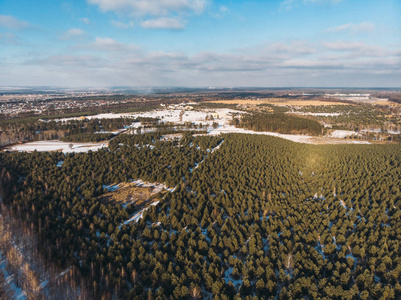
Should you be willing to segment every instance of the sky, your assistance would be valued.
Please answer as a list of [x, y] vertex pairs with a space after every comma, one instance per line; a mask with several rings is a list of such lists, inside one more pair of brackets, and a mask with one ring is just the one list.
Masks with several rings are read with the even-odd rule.
[[260, 0], [248, 1], [226, 0], [80, 0], [69, 1], [55, 0], [0, 0], [0, 86], [50, 86], [73, 87], [144, 86], [216, 87], [401, 87], [401, 0]]

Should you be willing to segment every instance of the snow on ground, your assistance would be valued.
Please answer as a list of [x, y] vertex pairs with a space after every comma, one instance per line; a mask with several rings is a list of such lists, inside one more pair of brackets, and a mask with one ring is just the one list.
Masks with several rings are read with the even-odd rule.
[[[363, 132], [378, 133], [383, 133], [382, 129], [363, 129], [359, 131]], [[400, 134], [401, 132], [397, 130], [387, 130], [389, 131], [384, 131], [384, 132], [388, 132], [390, 134]]]
[[367, 141], [355, 140], [348, 140], [340, 139], [334, 136], [313, 136], [303, 135], [287, 134], [283, 134], [272, 132], [258, 132], [241, 128], [237, 128], [232, 125], [224, 125], [214, 129], [209, 132], [210, 135], [217, 135], [227, 133], [240, 133], [249, 134], [266, 135], [273, 136], [289, 140], [294, 142], [310, 144], [337, 144], [341, 143], [354, 144], [371, 144]]
[[354, 263], [354, 270], [356, 266], [358, 261], [358, 258], [354, 257], [352, 253], [350, 254], [348, 254], [344, 257], [348, 258], [349, 258], [349, 257], [353, 259]]
[[218, 145], [214, 148], [211, 150], [211, 154], [212, 153], [217, 150], [220, 149], [221, 145], [223, 144], [224, 140], [222, 140], [219, 145]]
[[[243, 113], [243, 112], [231, 109], [214, 109], [192, 110], [185, 110], [185, 112], [182, 116], [182, 122], [180, 119], [180, 115], [184, 109], [165, 109], [161, 110], [155, 110], [146, 112], [136, 113], [126, 113], [116, 114], [112, 113], [106, 114], [101, 114], [90, 116], [84, 117], [87, 119], [107, 119], [124, 117], [135, 118], [139, 117], [152, 118], [159, 118], [163, 122], [168, 122], [181, 123], [190, 122], [198, 124], [203, 123], [211, 123], [216, 122], [222, 125], [231, 119], [231, 114], [234, 113]], [[58, 119], [55, 121], [65, 121], [76, 120], [80, 117], [75, 117], [73, 118], [68, 118]], [[206, 117], [211, 115], [213, 116], [214, 120], [206, 121]], [[134, 128], [141, 126], [140, 123], [136, 122], [132, 124]]]
[[[187, 122], [198, 124], [205, 124], [207, 123], [211, 125], [214, 121], [220, 125], [223, 125], [232, 119], [231, 115], [238, 113], [244, 113], [243, 112], [231, 109], [214, 109], [192, 110], [185, 110], [184, 115], [182, 109], [167, 109], [163, 110], [152, 111], [132, 114], [130, 115], [135, 118], [142, 117], [159, 118], [161, 122], [169, 122], [181, 124]], [[206, 116], [213, 116], [213, 120], [206, 120]], [[182, 114], [182, 121], [180, 116]]]
[[340, 113], [319, 113], [303, 112], [291, 112], [291, 114], [307, 115], [314, 116], [339, 116], [342, 114]]
[[213, 135], [217, 135], [227, 133], [242, 133], [249, 134], [266, 135], [278, 137], [282, 138], [296, 142], [304, 143], [308, 143], [310, 144], [313, 142], [311, 141], [312, 137], [311, 136], [303, 135], [282, 134], [278, 133], [270, 132], [258, 132], [241, 128], [236, 128], [236, 127], [232, 125], [228, 125], [226, 126], [221, 126], [213, 130], [208, 134]]
[[0, 251], [0, 272], [2, 272], [10, 290], [11, 291], [12, 291], [14, 295], [14, 299], [18, 300], [22, 300], [27, 299], [27, 298], [24, 291], [20, 288], [16, 286], [13, 276], [9, 274], [6, 268], [6, 264], [7, 264], [6, 260], [2, 255]]
[[158, 201], [152, 203], [151, 204], [132, 216], [130, 219], [124, 222], [124, 225], [126, 225], [133, 221], [138, 222], [142, 217], [144, 212], [151, 206], [155, 206], [160, 202]]
[[[366, 141], [359, 141], [350, 140], [344, 141], [344, 137], [351, 136], [357, 134], [355, 131], [339, 130], [333, 131], [329, 136], [319, 137], [314, 137], [306, 135], [284, 134], [269, 132], [257, 132], [229, 125], [233, 114], [242, 114], [246, 112], [230, 109], [211, 109], [193, 110], [173, 109], [163, 109], [140, 113], [104, 114], [100, 114], [86, 117], [87, 119], [102, 118], [113, 118], [128, 117], [133, 118], [142, 117], [159, 118], [161, 122], [168, 122], [180, 124], [187, 122], [206, 125], [210, 128], [215, 121], [219, 126], [208, 131], [210, 135], [217, 135], [227, 133], [237, 133], [266, 135], [278, 137], [300, 143], [315, 144], [334, 144], [341, 143], [364, 144], [370, 144]], [[74, 152], [87, 152], [90, 150], [95, 151], [103, 147], [107, 147], [107, 144], [93, 143], [72, 143], [57, 141], [45, 141], [33, 142], [11, 146], [4, 150], [19, 151], [61, 151], [65, 153]], [[137, 128], [143, 125], [139, 122], [133, 122], [131, 126], [127, 126], [123, 129], [113, 132], [116, 134], [126, 131], [130, 128]], [[56, 121], [66, 121], [79, 118], [63, 118]], [[317, 113], [313, 115], [335, 115], [336, 113], [331, 114]], [[214, 120], [209, 120], [211, 116]], [[146, 132], [145, 128], [142, 132]]]
[[146, 182], [140, 179], [136, 179], [138, 180], [134, 180], [130, 183], [132, 183], [139, 187], [153, 187], [152, 193], [158, 193], [164, 190], [167, 190], [171, 192], [173, 189], [174, 188], [169, 188], [164, 184], [158, 183], [154, 183]]
[[357, 134], [355, 131], [341, 130], [334, 130], [330, 135], [331, 137], [338, 138], [343, 138]]
[[236, 280], [232, 278], [232, 275], [233, 269], [231, 266], [229, 269], [224, 272], [224, 279], [227, 285], [230, 281], [231, 281], [236, 289], [239, 289], [241, 286], [243, 282], [242, 279], [240, 279]]
[[[69, 153], [76, 152], [74, 153], [83, 152], [88, 152], [89, 150], [96, 151], [104, 147], [108, 146], [104, 143], [76, 143], [64, 142], [56, 140], [52, 140], [50, 141], [39, 141], [20, 144], [14, 145], [4, 149], [6, 150], [13, 151], [20, 151], [18, 152], [24, 151], [31, 152], [36, 150], [40, 152], [47, 151], [61, 151], [65, 153]], [[72, 145], [72, 147], [69, 146]]]
[[102, 185], [102, 188], [105, 189], [107, 188], [108, 191], [111, 192], [118, 190], [120, 188], [120, 184], [117, 184], [113, 185]]
[[[131, 114], [127, 113], [116, 114], [112, 113], [109, 113], [105, 114], [100, 114], [89, 116], [85, 116], [85, 119], [91, 120], [92, 119], [112, 119], [124, 117], [131, 117]], [[72, 117], [68, 118], [56, 119], [53, 121], [60, 122], [65, 122], [73, 120], [78, 120], [83, 117]]]

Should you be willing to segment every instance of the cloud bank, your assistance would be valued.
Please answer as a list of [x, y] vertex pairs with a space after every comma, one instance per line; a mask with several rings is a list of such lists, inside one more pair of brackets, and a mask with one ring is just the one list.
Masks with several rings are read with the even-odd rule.
[[172, 13], [187, 12], [192, 12], [199, 13], [203, 11], [206, 5], [206, 0], [87, 0], [88, 3], [96, 5], [103, 11], [111, 11], [121, 13], [128, 13], [133, 16], [142, 16], [146, 15], [159, 16], [164, 16], [168, 15]]
[[[95, 85], [99, 86], [122, 85], [141, 86], [150, 85], [197, 86], [395, 86], [401, 82], [401, 48], [392, 50], [357, 42], [351, 43], [344, 41], [318, 43], [306, 41], [271, 43], [261, 47], [248, 48], [234, 50], [229, 53], [221, 53], [210, 51], [204, 51], [191, 56], [180, 52], [148, 51], [135, 45], [122, 43], [104, 36], [84, 45], [76, 53], [39, 57], [30, 60], [19, 66], [15, 66], [8, 77], [11, 83], [13, 74], [30, 74], [35, 69], [37, 84], [72, 85]], [[3, 73], [0, 77], [1, 81], [7, 83], [6, 79]], [[25, 84], [24, 77], [19, 77], [20, 84]], [[87, 54], [80, 53], [85, 49], [92, 51]], [[47, 77], [49, 73], [53, 74], [51, 78]], [[31, 76], [28, 81], [32, 84]], [[40, 74], [43, 74], [42, 83]]]

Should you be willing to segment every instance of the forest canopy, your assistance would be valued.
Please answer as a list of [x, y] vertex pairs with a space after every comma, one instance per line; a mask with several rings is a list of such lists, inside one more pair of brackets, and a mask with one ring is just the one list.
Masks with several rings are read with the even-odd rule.
[[243, 128], [256, 131], [268, 131], [281, 133], [288, 134], [304, 134], [319, 135], [324, 133], [324, 127], [317, 121], [291, 115], [283, 113], [254, 113], [252, 114], [243, 114], [240, 119], [241, 120], [235, 119], [233, 120], [235, 126]]
[[[296, 143], [273, 137], [239, 134], [216, 136], [194, 136], [186, 132], [181, 139], [165, 140], [159, 131], [140, 135], [120, 135], [110, 142], [109, 148], [87, 153], [0, 153], [0, 167], [5, 197], [4, 201], [28, 227], [33, 225], [41, 242], [41, 253], [62, 267], [73, 265], [80, 271], [83, 284], [92, 290], [93, 298], [107, 298], [139, 299], [150, 297], [157, 299], [185, 299], [211, 296], [215, 299], [318, 299], [399, 299], [401, 295], [401, 145], [331, 145], [319, 146]], [[125, 222], [138, 212], [136, 207], [102, 202], [98, 198], [108, 190], [102, 186], [129, 181], [134, 179], [163, 183], [174, 190], [159, 195], [159, 203], [145, 210], [138, 222]], [[250, 117], [248, 124], [258, 125], [265, 117]], [[267, 120], [280, 122], [281, 116]]]

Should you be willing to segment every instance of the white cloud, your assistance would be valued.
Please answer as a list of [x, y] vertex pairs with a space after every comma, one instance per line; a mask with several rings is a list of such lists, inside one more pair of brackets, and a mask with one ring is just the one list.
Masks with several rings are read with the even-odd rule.
[[226, 6], [221, 6], [219, 10], [220, 10], [220, 12], [224, 14], [225, 13], [229, 12], [230, 11], [228, 7]]
[[19, 45], [20, 43], [19, 39], [15, 34], [11, 33], [3, 33], [5, 34], [0, 34], [0, 44], [13, 45]]
[[[378, 57], [393, 56], [396, 52], [384, 49], [384, 48], [377, 46], [368, 45], [360, 42], [340, 41], [324, 43], [324, 47], [328, 49], [328, 50], [340, 52], [347, 53], [347, 57], [353, 59], [357, 59], [365, 57], [369, 57], [371, 58]], [[336, 58], [339, 59], [339, 57]]]
[[87, 38], [88, 36], [88, 35], [84, 30], [77, 28], [74, 28], [67, 30], [65, 33], [60, 36], [60, 39], [65, 40], [83, 40]]
[[365, 46], [363, 43], [359, 42], [340, 41], [339, 41], [337, 42], [333, 42], [325, 43], [324, 46], [329, 49], [332, 50], [346, 51], [360, 49], [364, 47]]
[[161, 29], [177, 29], [177, 30], [185, 28], [185, 24], [180, 20], [174, 18], [162, 17], [163, 18], [150, 19], [146, 20], [141, 23], [142, 28]]
[[129, 29], [134, 27], [134, 23], [133, 21], [127, 22], [129, 23], [124, 23], [116, 20], [112, 20], [111, 23], [113, 26], [119, 29]]
[[203, 11], [206, 5], [206, 0], [87, 0], [88, 3], [96, 5], [103, 11], [112, 11], [120, 13], [127, 13], [133, 16], [142, 16], [147, 15], [160, 16], [164, 16], [168, 15], [172, 13], [191, 12], [199, 13]]
[[264, 49], [268, 52], [271, 53], [289, 53], [292, 55], [304, 55], [316, 53], [316, 49], [315, 46], [309, 44], [308, 42], [304, 41], [294, 41], [290, 43], [288, 43], [278, 42], [267, 45], [268, 46]]
[[221, 18], [230, 13], [230, 9], [226, 6], [225, 7], [224, 5], [217, 8], [215, 12], [209, 12], [209, 15], [212, 17], [217, 18]]
[[54, 55], [43, 59], [37, 60], [28, 61], [27, 64], [45, 64], [54, 66], [73, 67], [77, 67], [86, 68], [84, 67], [95, 68], [101, 66], [105, 64], [105, 62], [97, 57], [90, 55]]
[[84, 17], [85, 18], [80, 18], [80, 21], [88, 25], [90, 24], [90, 20], [88, 18]]
[[286, 0], [281, 3], [281, 7], [287, 10], [289, 10], [296, 6], [297, 6], [297, 0]]
[[334, 5], [339, 3], [343, 1], [344, 0], [284, 0], [281, 4], [281, 8], [283, 8], [287, 10], [289, 10], [301, 4], [327, 4]]
[[29, 23], [19, 20], [12, 16], [6, 15], [0, 15], [0, 27], [6, 27], [6, 28], [18, 30], [30, 27]]
[[[281, 42], [234, 50], [228, 53], [222, 53], [211, 51], [190, 55], [179, 52], [150, 52], [131, 44], [122, 43], [111, 38], [99, 37], [92, 42], [82, 45], [73, 52], [55, 56], [35, 58], [27, 62], [7, 66], [7, 77], [0, 72], [0, 80], [9, 85], [13, 80], [23, 83], [35, 80], [35, 84], [74, 85], [170, 85], [193, 86], [221, 85], [236, 86], [381, 86], [390, 86], [401, 81], [401, 63], [400, 48], [388, 49], [358, 42], [341, 41], [320, 43], [303, 40], [287, 43]], [[30, 74], [34, 70], [44, 79], [24, 77], [20, 74]], [[82, 55], [82, 50], [90, 54]]]
[[132, 46], [117, 41], [111, 38], [106, 37], [106, 38], [97, 37], [94, 42], [89, 45], [92, 49], [106, 51], [112, 51], [110, 52], [117, 51], [123, 51], [128, 50]]
[[329, 28], [324, 31], [329, 32], [348, 32], [353, 33], [370, 32], [374, 31], [375, 27], [376, 26], [372, 23], [366, 22], [361, 22], [363, 23], [352, 24], [354, 23], [349, 23], [330, 28]]
[[344, 0], [304, 0], [304, 3], [312, 3], [329, 4], [337, 4], [343, 1]]

